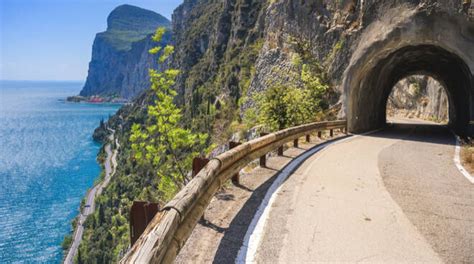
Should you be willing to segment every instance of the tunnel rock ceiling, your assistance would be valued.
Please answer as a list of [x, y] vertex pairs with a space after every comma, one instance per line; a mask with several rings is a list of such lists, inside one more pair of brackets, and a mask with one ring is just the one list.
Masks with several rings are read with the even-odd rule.
[[387, 99], [393, 87], [400, 79], [415, 74], [422, 74], [431, 76], [443, 84], [448, 95], [450, 108], [449, 113], [450, 124], [454, 130], [461, 134], [473, 134], [474, 130], [470, 123], [474, 118], [474, 23], [468, 20], [466, 16], [435, 10], [429, 11], [417, 8], [396, 14], [401, 11], [394, 9], [383, 18], [367, 26], [352, 56], [343, 78], [343, 97], [344, 107], [343, 112], [348, 120], [348, 129], [353, 132], [361, 132], [373, 130], [386, 124], [386, 107]]

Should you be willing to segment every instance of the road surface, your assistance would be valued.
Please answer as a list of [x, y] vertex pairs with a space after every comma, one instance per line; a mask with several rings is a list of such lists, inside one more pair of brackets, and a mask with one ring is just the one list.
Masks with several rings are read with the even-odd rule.
[[[74, 263], [74, 258], [77, 253], [78, 248], [82, 239], [84, 229], [83, 225], [88, 216], [94, 212], [95, 208], [95, 199], [109, 183], [111, 178], [115, 171], [117, 164], [116, 157], [120, 146], [117, 139], [115, 139], [116, 147], [113, 152], [111, 149], [111, 143], [105, 145], [104, 149], [106, 153], [106, 159], [104, 165], [105, 171], [104, 180], [95, 186], [87, 193], [85, 206], [79, 216], [73, 237], [72, 243], [70, 248], [63, 263], [69, 264]], [[114, 131], [111, 131], [112, 133], [109, 138], [110, 142], [114, 142]]]
[[265, 221], [262, 233], [251, 234], [251, 238], [258, 243], [254, 254], [247, 255], [245, 260], [266, 263], [340, 262], [405, 263], [409, 262], [442, 263], [474, 263], [474, 186], [457, 169], [453, 161], [455, 142], [454, 138], [446, 128], [438, 126], [399, 124], [389, 129], [365, 136], [354, 137], [329, 147], [310, 157], [287, 179], [276, 193], [273, 201], [269, 206], [269, 217], [258, 221]]

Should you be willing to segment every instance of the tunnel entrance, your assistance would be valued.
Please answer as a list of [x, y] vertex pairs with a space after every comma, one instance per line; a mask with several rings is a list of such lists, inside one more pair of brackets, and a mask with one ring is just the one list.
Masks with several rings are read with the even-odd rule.
[[356, 69], [349, 80], [349, 91], [347, 91], [347, 115], [349, 130], [353, 132], [363, 132], [383, 127], [387, 123], [386, 112], [386, 106], [392, 89], [400, 80], [413, 75], [423, 75], [430, 76], [439, 81], [446, 89], [447, 98], [449, 102], [448, 116], [449, 124], [458, 134], [467, 134], [472, 110], [472, 95], [473, 91], [472, 76], [469, 68], [460, 57], [453, 53], [433, 45], [419, 45], [417, 46], [406, 46], [395, 51], [380, 59], [374, 57], [366, 64]]
[[440, 124], [447, 124], [449, 120], [449, 107], [448, 98], [444, 86], [434, 78], [426, 75], [411, 75], [397, 82], [393, 88], [388, 98], [386, 108], [386, 117], [387, 121], [392, 123], [401, 120], [429, 121]]

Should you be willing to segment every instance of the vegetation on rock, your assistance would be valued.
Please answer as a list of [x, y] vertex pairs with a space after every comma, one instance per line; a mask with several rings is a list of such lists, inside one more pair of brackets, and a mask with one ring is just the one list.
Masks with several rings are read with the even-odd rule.
[[152, 11], [129, 5], [121, 5], [111, 12], [107, 20], [108, 27], [107, 31], [97, 34], [97, 37], [104, 39], [117, 50], [122, 51], [126, 51], [131, 49], [133, 43], [143, 39], [148, 35], [154, 32], [155, 29], [159, 26], [169, 26], [170, 22], [164, 17]]
[[[133, 155], [134, 159], [139, 165], [156, 172], [158, 185], [149, 185], [144, 191], [154, 193], [164, 201], [172, 198], [177, 191], [189, 180], [188, 173], [190, 171], [193, 157], [200, 155], [205, 149], [208, 135], [199, 133], [193, 133], [191, 130], [181, 127], [181, 121], [182, 117], [181, 110], [177, 107], [173, 101], [177, 93], [172, 89], [179, 71], [175, 69], [168, 69], [162, 72], [151, 69], [150, 72], [151, 86], [155, 99], [153, 104], [148, 106], [147, 119], [144, 125], [135, 123], [132, 127], [132, 134], [130, 138], [132, 145]], [[175, 49], [168, 44], [164, 49], [159, 59], [160, 64], [165, 62]], [[159, 28], [153, 38], [155, 42], [159, 42], [165, 32], [165, 28]], [[158, 46], [150, 50], [150, 53], [156, 54], [163, 48]]]
[[269, 129], [275, 131], [294, 126], [299, 125], [317, 120], [321, 118], [329, 108], [330, 96], [335, 92], [330, 87], [325, 75], [325, 71], [320, 65], [318, 61], [311, 56], [308, 43], [301, 40], [291, 39], [295, 51], [292, 58], [293, 67], [284, 71], [280, 69], [275, 70], [276, 79], [268, 83], [268, 88], [261, 93], [254, 95], [255, 106], [248, 109], [246, 113], [246, 118], [247, 126], [263, 125]]

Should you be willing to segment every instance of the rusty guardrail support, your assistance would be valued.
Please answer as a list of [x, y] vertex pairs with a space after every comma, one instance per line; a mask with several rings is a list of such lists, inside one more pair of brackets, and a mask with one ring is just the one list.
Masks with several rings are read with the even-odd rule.
[[[266, 154], [262, 155], [259, 159], [259, 163], [260, 167], [265, 168], [266, 166], [266, 155], [268, 154]], [[262, 132], [261, 134], [260, 132], [260, 137], [263, 137], [269, 134], [269, 133]]]
[[322, 122], [307, 124], [282, 130], [241, 144], [211, 159], [197, 175], [170, 201], [155, 216], [148, 225], [143, 233], [120, 262], [125, 263], [170, 263], [174, 261], [180, 250], [184, 245], [215, 194], [223, 185], [227, 181], [232, 178], [243, 168], [253, 161], [293, 140], [307, 135], [311, 132], [334, 129], [339, 129], [346, 126], [346, 120]]
[[311, 142], [310, 135], [309, 133], [307, 136], [306, 134], [306, 142], [309, 143]]
[[159, 204], [141, 201], [134, 201], [131, 208], [130, 213], [130, 222], [129, 222], [131, 246], [133, 246], [138, 239], [144, 231], [153, 218], [159, 210]]
[[320, 138], [321, 140], [322, 136], [322, 131], [318, 131], [318, 138]]
[[284, 149], [283, 145], [282, 145], [278, 147], [277, 151], [277, 155], [279, 156], [283, 156], [284, 154], [283, 155]]
[[[239, 185], [240, 183], [240, 176], [238, 171], [232, 178], [232, 183], [235, 185]], [[230, 150], [242, 144], [243, 143], [231, 141], [229, 143], [229, 150]]]
[[192, 176], [193, 178], [206, 166], [209, 161], [210, 160], [206, 158], [196, 157], [193, 159], [192, 166]]
[[330, 137], [333, 137], [334, 136], [334, 132], [333, 129], [330, 129]]

